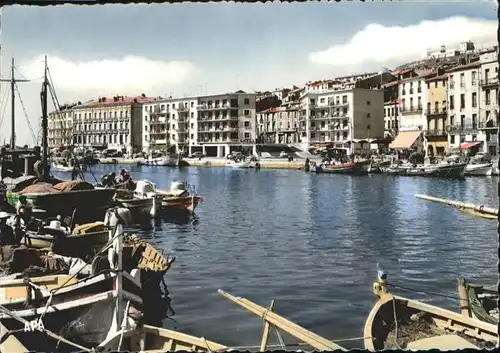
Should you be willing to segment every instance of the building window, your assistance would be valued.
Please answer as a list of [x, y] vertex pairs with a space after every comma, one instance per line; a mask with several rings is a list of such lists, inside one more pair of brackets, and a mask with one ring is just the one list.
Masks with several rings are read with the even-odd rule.
[[370, 101], [366, 101], [366, 103], [369, 107], [371, 103]]
[[369, 118], [371, 118], [371, 114], [369, 113], [367, 113], [366, 117]]
[[248, 110], [244, 110], [244, 114], [245, 116], [249, 116], [250, 115], [250, 111]]
[[465, 107], [465, 94], [461, 94], [460, 97], [460, 109], [464, 109]]
[[249, 105], [250, 101], [248, 98], [245, 98], [244, 100], [244, 104], [247, 105]]
[[490, 91], [488, 88], [485, 92], [485, 103], [486, 105], [490, 105], [491, 103]]
[[474, 92], [472, 94], [472, 107], [475, 108], [477, 107], [477, 94], [478, 93]]
[[450, 144], [455, 144], [455, 135], [451, 135], [450, 138]]

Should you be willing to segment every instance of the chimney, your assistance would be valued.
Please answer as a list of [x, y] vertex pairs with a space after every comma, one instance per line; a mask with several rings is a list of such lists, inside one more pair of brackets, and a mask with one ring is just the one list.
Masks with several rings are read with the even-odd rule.
[[143, 98], [147, 97], [146, 96], [145, 93], [142, 93], [141, 96]]
[[106, 97], [102, 97], [102, 102], [105, 102], [106, 101]]
[[102, 100], [99, 96], [98, 102], [101, 103], [102, 101]]

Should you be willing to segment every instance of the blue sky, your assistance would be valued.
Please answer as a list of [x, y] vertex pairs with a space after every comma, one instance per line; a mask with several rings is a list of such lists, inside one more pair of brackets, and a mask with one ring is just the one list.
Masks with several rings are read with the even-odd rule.
[[[4, 9], [2, 19], [2, 76], [7, 76], [11, 57], [15, 55], [19, 71], [29, 79], [42, 76], [41, 57], [47, 55], [60, 101], [85, 100], [102, 95], [125, 94], [172, 95], [198, 94], [206, 90], [210, 93], [240, 89], [246, 90], [267, 89], [294, 84], [301, 85], [307, 81], [369, 70], [379, 71], [382, 66], [394, 66], [411, 57], [418, 57], [423, 48], [442, 44], [453, 45], [463, 40], [495, 40], [496, 3], [477, 0], [469, 3], [459, 2], [421, 3], [409, 1], [402, 3], [295, 3], [237, 4], [232, 3], [81, 6], [33, 7], [12, 6]], [[40, 81], [18, 85], [33, 126], [40, 118], [39, 94]], [[18, 140], [30, 144], [32, 140], [25, 124], [24, 114], [18, 102]], [[0, 129], [0, 138], [10, 138], [4, 133], [9, 125], [8, 114]], [[442, 22], [455, 16], [461, 18]]]

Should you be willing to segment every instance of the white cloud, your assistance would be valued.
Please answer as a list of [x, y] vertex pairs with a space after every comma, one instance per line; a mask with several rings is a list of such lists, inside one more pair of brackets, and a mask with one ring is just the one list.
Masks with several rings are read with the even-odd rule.
[[407, 60], [418, 59], [424, 56], [428, 48], [437, 50], [442, 45], [452, 48], [457, 46], [461, 42], [471, 40], [477, 43], [496, 43], [497, 21], [493, 21], [460, 17], [454, 17], [435, 21], [423, 21], [416, 25], [387, 27], [379, 24], [371, 24], [355, 34], [350, 40], [344, 43], [335, 45], [325, 50], [309, 53], [309, 60], [316, 63], [322, 63], [340, 66], [353, 66], [368, 63], [387, 64], [397, 62], [403, 62]]
[[[174, 85], [185, 84], [198, 69], [190, 62], [176, 61], [166, 62], [135, 56], [128, 56], [122, 59], [112, 59], [83, 62], [77, 62], [54, 56], [48, 58], [48, 64], [55, 87], [59, 90], [74, 94], [92, 91], [96, 94], [108, 95], [117, 94], [136, 94], [140, 91], [151, 94], [158, 89]], [[28, 64], [23, 66], [21, 72], [28, 77], [39, 77], [43, 75], [43, 55], [31, 60]], [[81, 97], [82, 100], [88, 97]]]

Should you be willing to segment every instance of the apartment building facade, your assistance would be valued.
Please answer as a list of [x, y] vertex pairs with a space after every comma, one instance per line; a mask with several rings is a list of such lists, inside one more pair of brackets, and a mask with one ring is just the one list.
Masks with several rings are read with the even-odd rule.
[[143, 128], [141, 132], [143, 144], [143, 151], [147, 153], [155, 151], [187, 152], [190, 145], [196, 144], [197, 138], [197, 114], [198, 98], [173, 98], [159, 99], [153, 102], [143, 104], [142, 110], [143, 114]]
[[[81, 104], [79, 103], [66, 110], [59, 113], [55, 112], [49, 114], [49, 145], [52, 141], [54, 147], [58, 147], [63, 139], [57, 139], [58, 133], [65, 137], [66, 142], [71, 139], [71, 145], [76, 148], [85, 149], [111, 149], [129, 153], [142, 151], [142, 115], [141, 104], [155, 99], [144, 95], [135, 97], [116, 96], [112, 97], [103, 97]], [[66, 126], [71, 126], [70, 130], [61, 133], [58, 123], [63, 112], [67, 120]]]
[[448, 82], [448, 122], [447, 130], [449, 147], [453, 149], [461, 148], [461, 144], [468, 143], [466, 147], [478, 150], [483, 150], [485, 143], [485, 134], [479, 128], [479, 83], [480, 61], [458, 66], [448, 71], [449, 75]]
[[484, 138], [484, 142], [482, 151], [488, 153], [493, 156], [498, 156], [499, 151], [498, 140], [498, 111], [499, 107], [498, 94], [499, 85], [498, 76], [498, 47], [480, 54], [480, 60], [481, 66], [480, 70], [479, 93], [480, 100], [479, 121], [479, 129]]
[[301, 142], [308, 146], [318, 144], [330, 143], [337, 148], [346, 148], [353, 152], [366, 148], [368, 142], [384, 137], [384, 116], [383, 91], [358, 88], [348, 90], [323, 93], [319, 94], [309, 93], [302, 98], [302, 112], [299, 119], [299, 130]]
[[50, 149], [63, 149], [69, 146], [73, 145], [73, 112], [72, 108], [78, 104], [76, 102], [75, 104], [65, 105], [60, 107], [60, 111], [56, 111], [48, 113], [48, 144]]
[[425, 129], [425, 135], [427, 142], [427, 156], [444, 156], [448, 151], [448, 138], [446, 130], [447, 120], [448, 98], [448, 73], [431, 77], [426, 80], [427, 99], [425, 113], [426, 120]]
[[293, 105], [286, 105], [274, 108], [270, 108], [261, 112], [257, 113], [257, 130], [258, 142], [262, 144], [294, 144], [300, 142], [300, 138], [298, 128], [301, 112], [299, 103]]

